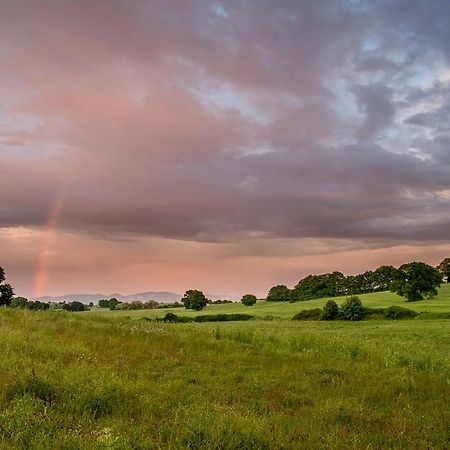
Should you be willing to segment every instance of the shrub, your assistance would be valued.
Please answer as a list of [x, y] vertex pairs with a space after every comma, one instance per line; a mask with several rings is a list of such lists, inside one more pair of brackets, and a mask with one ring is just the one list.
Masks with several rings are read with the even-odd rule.
[[164, 322], [172, 322], [170, 323], [177, 322], [178, 320], [178, 316], [176, 314], [169, 312], [164, 316]]
[[[162, 321], [170, 323], [184, 323], [191, 322], [195, 319], [194, 318], [185, 316], [179, 316], [173, 313], [169, 312], [163, 317]], [[161, 321], [161, 319], [157, 319], [157, 321]]]
[[366, 319], [379, 320], [383, 320], [387, 317], [384, 316], [385, 309], [383, 308], [372, 308], [364, 307], [364, 316]]
[[77, 312], [84, 311], [88, 310], [88, 307], [84, 304], [78, 301], [74, 301], [63, 305], [63, 307], [62, 308], [67, 311], [72, 311]]
[[383, 316], [389, 319], [396, 320], [406, 318], [411, 318], [415, 317], [419, 314], [418, 313], [412, 310], [398, 306], [392, 306], [384, 310]]
[[35, 301], [30, 301], [26, 304], [26, 308], [30, 309], [31, 310], [46, 310], [50, 308], [50, 304], [49, 303], [41, 302], [37, 300]]
[[11, 302], [10, 306], [14, 308], [26, 308], [29, 302], [28, 299], [18, 296], [20, 297], [14, 297]]
[[316, 320], [320, 319], [322, 312], [323, 311], [319, 308], [315, 308], [317, 309], [313, 309], [303, 310], [301, 311], [295, 315], [294, 314], [293, 320]]
[[252, 319], [255, 316], [247, 314], [218, 314], [216, 315], [206, 315], [196, 316], [194, 319], [195, 322], [212, 322], [233, 321], [243, 321]]
[[255, 295], [249, 294], [247, 294], [243, 296], [241, 300], [242, 304], [246, 306], [253, 306], [257, 301], [257, 299]]
[[357, 321], [361, 320], [365, 317], [366, 313], [361, 301], [358, 296], [353, 296], [348, 298], [341, 307], [340, 311], [341, 315], [344, 320]]
[[339, 311], [337, 303], [333, 300], [328, 300], [322, 311], [320, 319], [323, 320], [334, 320], [338, 317]]

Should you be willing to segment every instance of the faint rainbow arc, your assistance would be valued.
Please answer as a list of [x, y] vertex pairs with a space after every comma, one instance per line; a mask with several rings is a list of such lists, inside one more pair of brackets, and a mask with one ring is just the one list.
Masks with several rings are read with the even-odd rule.
[[57, 226], [58, 221], [63, 206], [66, 189], [66, 183], [63, 182], [52, 204], [47, 217], [45, 230], [40, 251], [37, 260], [34, 276], [32, 292], [33, 292], [33, 298], [40, 297], [43, 293], [46, 285], [49, 259], [54, 232]]

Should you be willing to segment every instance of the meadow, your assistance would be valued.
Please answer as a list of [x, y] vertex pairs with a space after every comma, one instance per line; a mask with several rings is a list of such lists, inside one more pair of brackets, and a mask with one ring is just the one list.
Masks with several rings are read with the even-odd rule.
[[[144, 317], [155, 319], [163, 317], [168, 312], [172, 312], [178, 315], [191, 316], [202, 314], [225, 314], [238, 313], [253, 314], [256, 318], [265, 319], [271, 318], [278, 319], [291, 319], [295, 314], [304, 309], [322, 308], [329, 298], [324, 298], [294, 303], [284, 302], [274, 302], [258, 301], [253, 307], [243, 306], [240, 302], [216, 305], [209, 305], [203, 310], [199, 312], [187, 310], [183, 308], [171, 308], [147, 310], [120, 310], [112, 311], [101, 308], [94, 308], [82, 314], [105, 316], [113, 318], [123, 318], [140, 319]], [[450, 284], [443, 284], [439, 290], [438, 295], [434, 298], [416, 302], [406, 302], [404, 298], [388, 291], [368, 294], [359, 294], [358, 296], [366, 307], [375, 308], [381, 308], [398, 305], [424, 314], [422, 318], [450, 318]], [[332, 298], [341, 305], [347, 297]]]
[[[371, 320], [356, 322], [301, 322], [288, 320], [299, 310], [324, 304], [325, 299], [287, 305], [261, 302], [254, 306], [228, 305], [208, 306], [201, 314], [246, 311], [258, 317], [248, 322], [167, 324], [142, 320], [142, 316], [166, 314], [167, 310], [137, 311], [112, 311], [96, 309], [88, 312], [34, 311], [0, 308], [0, 448], [123, 449], [190, 449], [389, 448], [450, 448], [450, 320], [439, 318], [450, 312], [450, 289], [445, 285], [435, 299], [409, 304], [394, 294], [384, 293], [361, 296], [365, 305], [384, 307], [397, 304], [428, 312], [413, 319], [397, 321]], [[178, 308], [176, 314], [191, 314]]]

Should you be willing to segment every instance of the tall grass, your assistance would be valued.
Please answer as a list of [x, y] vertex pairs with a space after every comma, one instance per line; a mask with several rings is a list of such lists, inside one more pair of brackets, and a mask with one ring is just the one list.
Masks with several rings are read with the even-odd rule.
[[445, 448], [450, 446], [450, 320], [415, 320], [401, 322], [327, 323], [320, 322], [256, 321], [238, 323], [166, 324], [73, 313], [16, 311], [0, 309], [0, 448], [211, 448], [232, 449], [295, 448]]

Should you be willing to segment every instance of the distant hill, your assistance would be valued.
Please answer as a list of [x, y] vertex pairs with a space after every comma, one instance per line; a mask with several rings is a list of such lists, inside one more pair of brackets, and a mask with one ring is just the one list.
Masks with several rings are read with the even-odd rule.
[[115, 298], [121, 302], [142, 301], [155, 300], [155, 301], [168, 303], [170, 302], [179, 301], [182, 297], [182, 295], [171, 292], [158, 292], [148, 291], [150, 292], [136, 293], [137, 294], [123, 295], [118, 293], [108, 294], [69, 294], [58, 296], [44, 296], [33, 299], [43, 302], [65, 302], [78, 301], [87, 304], [91, 302], [96, 303], [100, 300], [103, 299]]

